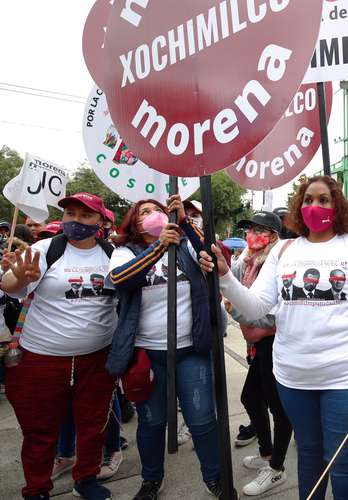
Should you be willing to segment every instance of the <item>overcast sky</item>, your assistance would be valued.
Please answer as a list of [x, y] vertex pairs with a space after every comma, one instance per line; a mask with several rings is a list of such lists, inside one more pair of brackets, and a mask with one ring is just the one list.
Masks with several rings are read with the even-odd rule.
[[[94, 84], [84, 64], [81, 46], [82, 34], [85, 20], [95, 0], [1, 0], [0, 5], [1, 28], [0, 33], [1, 58], [0, 73], [0, 147], [4, 144], [18, 151], [22, 156], [27, 151], [63, 165], [71, 170], [86, 159], [82, 138], [83, 99], [87, 97]], [[342, 94], [340, 91], [335, 98], [334, 109], [329, 130], [332, 161], [339, 161], [342, 155], [342, 145], [334, 145], [334, 138], [343, 135], [342, 110]], [[288, 186], [274, 191], [274, 206], [285, 203]], [[21, 93], [41, 94], [36, 89], [76, 96], [76, 98], [58, 94], [59, 100]], [[321, 169], [321, 155], [318, 154], [308, 169], [310, 173]], [[67, 102], [63, 99], [71, 99], [79, 102]], [[256, 196], [259, 206], [261, 196]]]

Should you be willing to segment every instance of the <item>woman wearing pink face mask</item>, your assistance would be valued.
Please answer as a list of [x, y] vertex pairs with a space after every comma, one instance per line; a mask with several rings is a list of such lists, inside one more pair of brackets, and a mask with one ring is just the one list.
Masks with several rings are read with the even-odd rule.
[[[275, 333], [275, 318], [273, 314], [268, 314], [261, 318], [253, 321], [249, 320], [233, 306], [231, 314], [233, 318], [240, 323], [241, 330], [248, 344], [248, 356], [249, 368], [241, 396], [241, 401], [244, 406], [255, 429], [259, 444], [259, 454], [254, 456], [248, 456], [243, 459], [243, 465], [249, 469], [258, 470], [257, 477], [243, 488], [244, 495], [259, 495], [285, 482], [286, 478], [284, 463], [292, 432], [292, 428], [280, 401], [273, 372], [272, 349]], [[238, 227], [246, 229], [247, 248], [238, 260], [233, 262], [231, 270], [234, 276], [249, 289], [256, 279], [266, 259], [273, 247], [277, 244], [282, 227], [280, 218], [276, 214], [269, 212], [258, 212], [249, 220], [243, 220], [238, 223]], [[272, 440], [268, 411], [268, 407], [272, 413], [274, 422], [274, 439]]]
[[[298, 446], [299, 500], [307, 499], [325, 468], [348, 432], [348, 283], [348, 204], [339, 185], [332, 178], [316, 176], [302, 184], [292, 201], [291, 212], [285, 225], [301, 236], [284, 250], [284, 242], [279, 243], [271, 252], [258, 277], [250, 289], [243, 287], [226, 267], [218, 249], [214, 248], [218, 261], [221, 288], [225, 296], [250, 320], [261, 318], [277, 305], [276, 318], [277, 330], [273, 351], [274, 371], [282, 404], [293, 426]], [[346, 445], [337, 457], [330, 472], [334, 500], [346, 500], [348, 488], [348, 448]], [[322, 482], [312, 498], [316, 500], [324, 500], [327, 486], [327, 476]], [[205, 253], [201, 253], [201, 268], [207, 271], [211, 270], [211, 258]]]
[[[137, 442], [142, 465], [143, 483], [133, 500], [156, 500], [163, 485], [165, 444], [167, 417], [166, 400], [167, 371], [166, 367], [167, 351], [167, 306], [168, 246], [172, 243], [177, 245], [177, 378], [178, 396], [185, 421], [190, 430], [206, 487], [210, 493], [219, 499], [222, 495], [219, 477], [219, 465], [217, 441], [217, 426], [214, 404], [210, 355], [211, 343], [208, 290], [205, 278], [199, 267], [196, 252], [202, 248], [195, 226], [187, 220], [181, 200], [177, 196], [172, 198], [168, 210], [156, 200], [143, 200], [134, 205], [126, 215], [119, 230], [121, 247], [115, 249], [110, 262], [110, 279], [119, 294], [119, 319], [107, 365], [108, 372], [117, 377], [122, 376], [131, 364], [135, 347], [144, 349], [150, 359], [156, 383], [147, 400], [137, 404], [138, 421]], [[168, 224], [167, 212], [177, 210], [181, 228], [175, 224]], [[188, 235], [193, 245], [184, 237], [184, 233]]]

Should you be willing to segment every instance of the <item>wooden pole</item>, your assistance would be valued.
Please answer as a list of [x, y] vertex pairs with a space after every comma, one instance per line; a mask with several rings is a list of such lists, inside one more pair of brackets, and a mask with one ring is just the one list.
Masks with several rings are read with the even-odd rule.
[[16, 227], [19, 211], [19, 209], [16, 205], [14, 212], [11, 225], [11, 229], [9, 238], [8, 243], [8, 250], [11, 251], [11, 249], [13, 242], [14, 236], [14, 232]]
[[[177, 398], [176, 375], [176, 359], [177, 337], [177, 283], [176, 254], [177, 248], [175, 244], [171, 244], [168, 249], [168, 294], [167, 317], [167, 407], [168, 429], [168, 454], [176, 454], [178, 450], [177, 433]], [[178, 178], [170, 175], [169, 184], [169, 195], [171, 196], [178, 193]], [[169, 222], [173, 223], [177, 223], [177, 213], [176, 211], [169, 214]]]
[[203, 209], [204, 232], [205, 246], [208, 253], [213, 256], [213, 260], [215, 264], [214, 271], [207, 274], [207, 278], [209, 289], [210, 311], [211, 317], [212, 339], [213, 344], [212, 349], [212, 358], [214, 373], [215, 394], [218, 426], [218, 439], [221, 474], [221, 480], [223, 495], [223, 500], [238, 500], [238, 495], [234, 487], [232, 463], [232, 456], [230, 435], [227, 390], [222, 323], [221, 314], [221, 299], [219, 287], [219, 279], [218, 275], [215, 255], [211, 253], [211, 246], [215, 241], [215, 233], [213, 207], [211, 177], [205, 176], [200, 178], [201, 193]]

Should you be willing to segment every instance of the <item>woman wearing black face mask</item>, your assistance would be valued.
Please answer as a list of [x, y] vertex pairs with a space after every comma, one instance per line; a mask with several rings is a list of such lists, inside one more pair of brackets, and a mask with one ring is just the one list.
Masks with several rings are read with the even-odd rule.
[[[105, 500], [111, 498], [110, 491], [97, 483], [96, 477], [99, 472], [103, 443], [103, 430], [105, 429], [115, 381], [108, 374], [104, 368], [108, 350], [117, 321], [115, 292], [103, 284], [100, 292], [100, 280], [107, 275], [109, 263], [108, 248], [97, 243], [96, 236], [102, 227], [105, 216], [105, 208], [101, 199], [89, 193], [77, 193], [58, 202], [64, 210], [63, 221], [63, 230], [66, 246], [56, 261], [47, 269], [47, 253], [54, 239], [46, 239], [38, 242], [26, 251], [23, 257], [16, 251], [16, 265], [8, 257], [4, 257], [11, 270], [3, 276], [2, 287], [9, 295], [23, 297], [34, 291], [34, 296], [28, 313], [20, 340], [20, 347], [23, 353], [22, 359], [18, 365], [7, 370], [6, 377], [6, 391], [23, 431], [22, 461], [27, 484], [23, 490], [23, 497], [30, 500], [47, 499], [53, 486], [51, 478], [59, 429], [66, 415], [69, 404], [73, 406], [77, 438], [77, 459], [73, 471], [75, 481], [74, 494], [89, 500]], [[93, 278], [98, 273], [98, 293], [93, 293], [95, 286]]]
[[[213, 250], [217, 254], [220, 279], [220, 286], [225, 296], [250, 320], [255, 320], [270, 312], [272, 306], [278, 306], [275, 313], [277, 328], [273, 350], [273, 364], [279, 395], [285, 410], [293, 426], [298, 447], [299, 500], [307, 500], [328, 462], [332, 459], [348, 432], [348, 343], [347, 336], [348, 314], [348, 202], [344, 197], [340, 186], [328, 176], [316, 176], [302, 184], [294, 198], [286, 225], [300, 236], [286, 248], [283, 241], [274, 247], [250, 290], [245, 288], [234, 278], [226, 267], [218, 249]], [[346, 500], [348, 487], [348, 448], [346, 444], [337, 456], [330, 471], [334, 500]], [[327, 484], [327, 475], [312, 499], [324, 500]], [[207, 271], [211, 270], [211, 258], [205, 253], [201, 254], [201, 267]]]

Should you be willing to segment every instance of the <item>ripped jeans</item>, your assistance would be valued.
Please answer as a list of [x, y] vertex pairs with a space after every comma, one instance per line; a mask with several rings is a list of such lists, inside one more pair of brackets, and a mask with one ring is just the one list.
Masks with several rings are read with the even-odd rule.
[[[218, 479], [220, 470], [219, 463], [217, 425], [214, 402], [212, 369], [210, 356], [203, 356], [196, 353], [192, 348], [177, 349], [177, 367], [176, 371], [178, 396], [184, 419], [191, 432], [195, 450], [199, 460], [204, 482]], [[156, 379], [156, 384], [153, 392], [149, 400], [137, 405], [138, 419], [137, 442], [142, 465], [142, 475], [144, 480], [159, 481], [163, 479], [167, 416], [167, 399], [166, 395], [167, 373], [167, 351], [161, 351], [147, 350]]]

